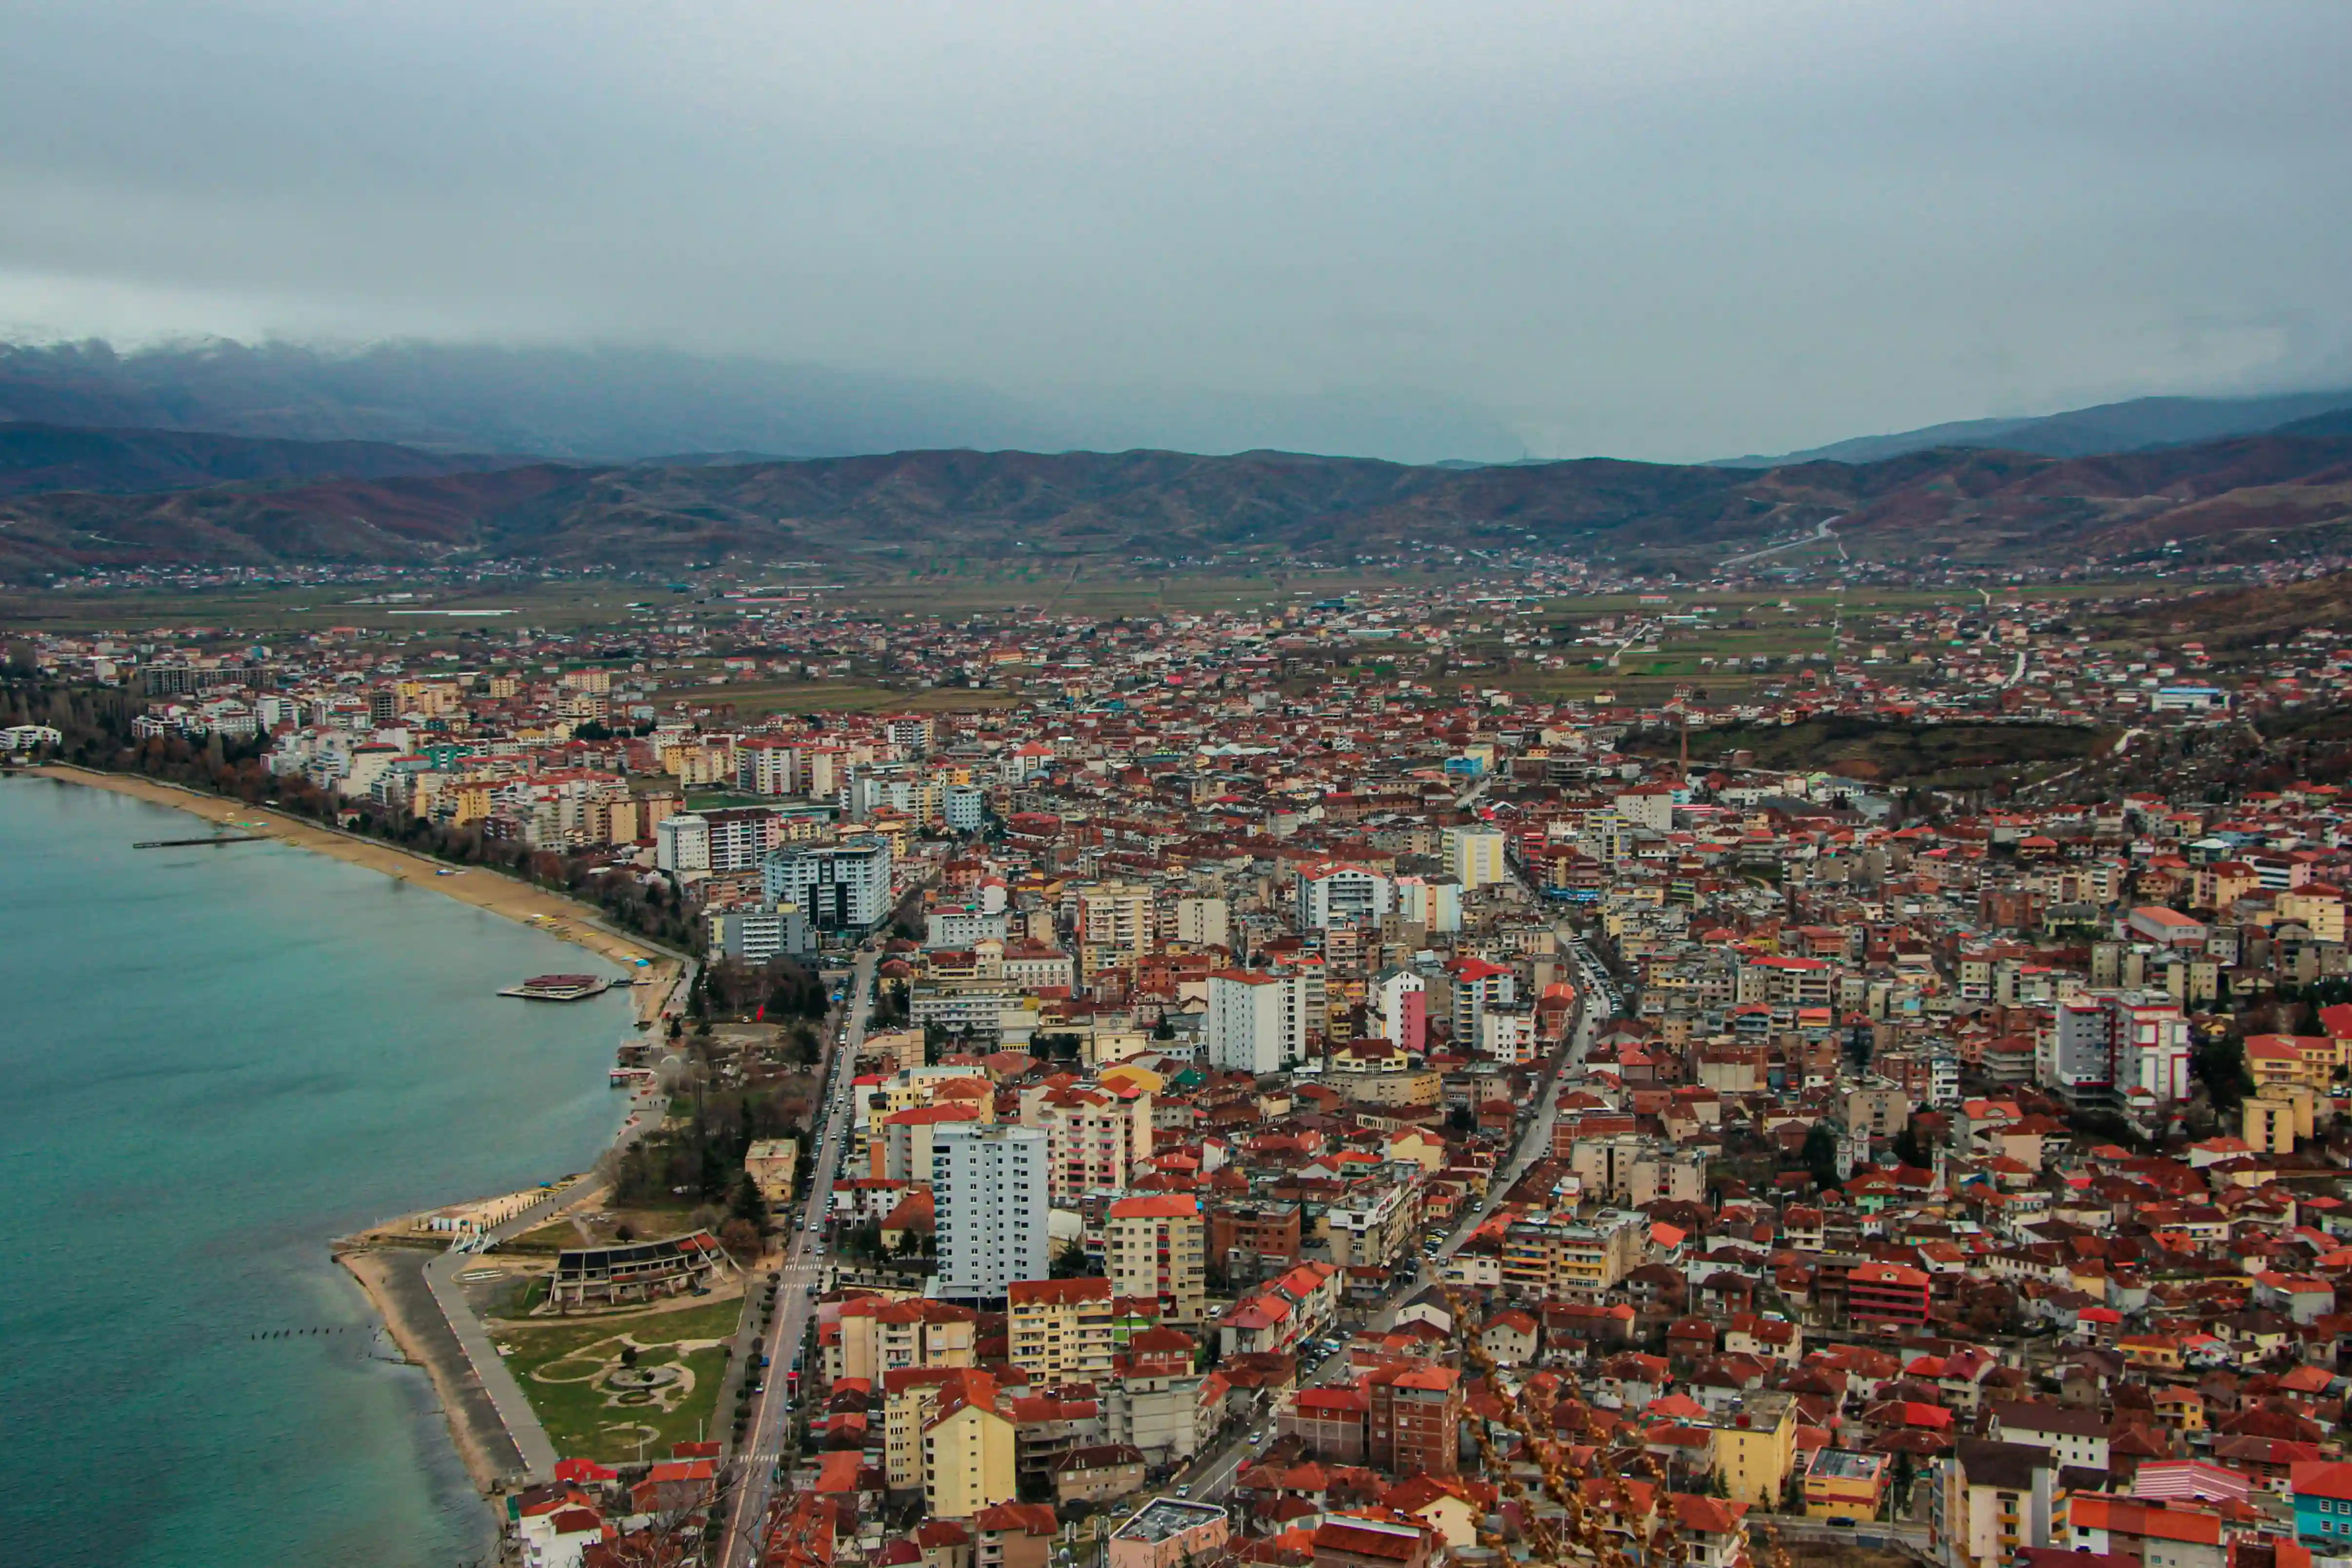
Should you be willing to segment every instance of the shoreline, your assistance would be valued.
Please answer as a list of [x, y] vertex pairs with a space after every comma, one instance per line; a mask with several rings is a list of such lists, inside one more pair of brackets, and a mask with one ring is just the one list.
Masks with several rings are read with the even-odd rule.
[[469, 1390], [467, 1383], [472, 1370], [443, 1314], [413, 1312], [400, 1288], [406, 1260], [394, 1254], [412, 1253], [416, 1258], [411, 1271], [421, 1287], [423, 1267], [437, 1253], [436, 1249], [380, 1246], [336, 1247], [333, 1260], [352, 1275], [409, 1364], [424, 1369], [441, 1406], [442, 1424], [478, 1492], [488, 1500], [499, 1482], [520, 1469], [520, 1458], [510, 1435], [494, 1416], [486, 1424], [471, 1407], [468, 1393], [479, 1397], [478, 1384]]
[[667, 1011], [684, 973], [684, 961], [651, 945], [604, 928], [601, 910], [487, 867], [455, 868], [412, 851], [320, 826], [286, 813], [152, 779], [80, 768], [68, 764], [47, 764], [24, 769], [22, 775], [109, 791], [203, 818], [215, 825], [261, 823], [271, 839], [353, 864], [509, 919], [598, 954], [621, 969], [631, 983], [636, 1023], [648, 1027]]
[[[195, 816], [215, 824], [260, 825], [267, 837], [429, 890], [593, 952], [623, 971], [640, 1030], [657, 1024], [677, 995], [687, 961], [601, 925], [601, 910], [486, 867], [452, 868], [419, 853], [320, 826], [286, 813], [157, 780], [52, 764], [21, 770], [26, 776], [108, 791]], [[441, 1406], [444, 1430], [485, 1502], [529, 1471], [520, 1439], [503, 1418], [449, 1312], [437, 1298], [425, 1271], [446, 1249], [374, 1239], [363, 1232], [330, 1241], [331, 1258], [351, 1275], [407, 1362], [425, 1370]], [[598, 1158], [630, 1144], [659, 1124], [661, 1116], [642, 1092]], [[551, 1195], [558, 1213], [598, 1194], [602, 1186], [591, 1176]]]

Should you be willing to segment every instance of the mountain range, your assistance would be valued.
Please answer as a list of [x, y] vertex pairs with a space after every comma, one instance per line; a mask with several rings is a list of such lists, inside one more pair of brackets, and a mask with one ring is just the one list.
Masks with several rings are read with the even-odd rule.
[[[1701, 465], [1460, 458], [1414, 463], [1282, 451], [1021, 450], [1055, 441], [1052, 411], [971, 389], [656, 352], [391, 345], [353, 354], [215, 343], [120, 356], [104, 345], [0, 349], [0, 575], [19, 582], [94, 568], [509, 559], [666, 570], [686, 561], [821, 559], [846, 570], [954, 558], [1075, 557], [1173, 561], [1216, 557], [1340, 560], [1425, 547], [1513, 549], [1531, 543], [1702, 570], [1830, 526], [1849, 554], [1914, 562], [2294, 557], [2352, 542], [2352, 392], [2242, 400], [2146, 399], [2027, 421], [1974, 422], [1846, 443], [1790, 457]], [[1259, 399], [1244, 423], [1296, 430], [1329, 418], [1360, 432], [1389, 419], [1396, 444], [1451, 452], [1454, 410], [1332, 399], [1310, 407]], [[1201, 413], [1171, 404], [1152, 415], [1160, 429]], [[976, 430], [1015, 449], [973, 450]]]
[[1942, 423], [1895, 434], [1849, 438], [1827, 445], [1770, 456], [1758, 455], [1716, 460], [1723, 467], [1769, 468], [1818, 461], [1872, 463], [1922, 451], [1958, 447], [2015, 451], [2065, 457], [2137, 451], [2262, 433], [2322, 434], [2352, 433], [2352, 389], [2246, 398], [2147, 397], [2040, 416], [1983, 419]]
[[598, 465], [714, 451], [781, 458], [951, 447], [1052, 451], [1156, 446], [1219, 454], [1262, 446], [1362, 454], [1404, 462], [1507, 461], [1526, 455], [1525, 444], [1490, 412], [1455, 400], [1419, 393], [1259, 394], [1159, 392], [1111, 386], [1024, 398], [974, 384], [656, 349], [513, 347], [397, 341], [339, 352], [285, 343], [244, 344], [218, 340], [119, 352], [105, 343], [0, 345], [0, 421], [203, 432], [272, 439], [388, 442], [436, 452], [501, 452]]
[[[950, 450], [778, 462], [575, 465], [543, 463], [145, 491], [59, 490], [0, 498], [0, 575], [20, 581], [90, 567], [521, 559], [555, 565], [664, 569], [692, 561], [816, 559], [855, 570], [889, 560], [1097, 557], [1109, 562], [1232, 556], [1341, 561], [1427, 545], [1506, 550], [1534, 543], [1702, 570], [1767, 541], [1794, 538], [1828, 522], [1853, 555], [1916, 561], [2236, 559], [2344, 549], [2352, 532], [2352, 435], [2270, 435], [2082, 458], [1949, 448], [1864, 464], [1811, 462], [1761, 470], [1592, 460], [1451, 468], [1261, 451], [1224, 456], [1148, 451], [1057, 454]], [[127, 448], [162, 435], [114, 433]], [[206, 462], [229, 465], [227, 451], [208, 445]]]

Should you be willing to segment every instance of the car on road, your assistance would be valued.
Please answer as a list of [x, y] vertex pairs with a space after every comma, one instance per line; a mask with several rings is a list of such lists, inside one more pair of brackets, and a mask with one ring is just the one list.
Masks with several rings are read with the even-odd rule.
[[1189, 1483], [1179, 1486], [1176, 1490], [1176, 1495], [1180, 1498], [1187, 1498], [1191, 1495], [1192, 1488]]

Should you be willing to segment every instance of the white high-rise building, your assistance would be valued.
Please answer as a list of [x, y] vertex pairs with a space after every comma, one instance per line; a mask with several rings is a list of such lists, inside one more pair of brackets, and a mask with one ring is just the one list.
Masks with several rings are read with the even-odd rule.
[[1213, 1066], [1263, 1075], [1278, 1072], [1303, 1055], [1305, 1042], [1303, 982], [1298, 976], [1279, 976], [1259, 971], [1232, 970], [1211, 975], [1208, 981], [1208, 1007], [1203, 1019], [1202, 1039], [1208, 1061]]
[[950, 1300], [1002, 1299], [1014, 1281], [1046, 1279], [1050, 1271], [1047, 1133], [1038, 1128], [956, 1122], [938, 1126], [932, 1135], [931, 1181], [935, 1206], [938, 1259], [937, 1294]]
[[887, 839], [862, 834], [828, 846], [789, 845], [767, 852], [762, 866], [763, 898], [770, 904], [794, 904], [807, 913], [812, 927], [824, 931], [870, 931], [889, 917], [892, 906], [892, 852]]
[[656, 869], [672, 873], [708, 873], [710, 868], [710, 835], [709, 821], [697, 813], [677, 813], [662, 820], [656, 827]]
[[985, 823], [986, 791], [975, 786], [964, 785], [949, 785], [944, 789], [942, 802], [943, 819], [950, 830], [960, 832], [977, 832]]

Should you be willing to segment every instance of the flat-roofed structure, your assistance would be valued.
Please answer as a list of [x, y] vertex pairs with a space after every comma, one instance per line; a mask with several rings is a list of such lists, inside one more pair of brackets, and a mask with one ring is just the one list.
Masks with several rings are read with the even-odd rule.
[[539, 1311], [557, 1312], [645, 1301], [687, 1292], [733, 1274], [733, 1266], [716, 1239], [705, 1229], [660, 1239], [560, 1251], [547, 1301]]
[[1107, 1568], [1176, 1568], [1189, 1558], [1200, 1560], [1223, 1550], [1231, 1534], [1227, 1511], [1218, 1505], [1161, 1498], [1152, 1500], [1121, 1524], [1108, 1541]]

